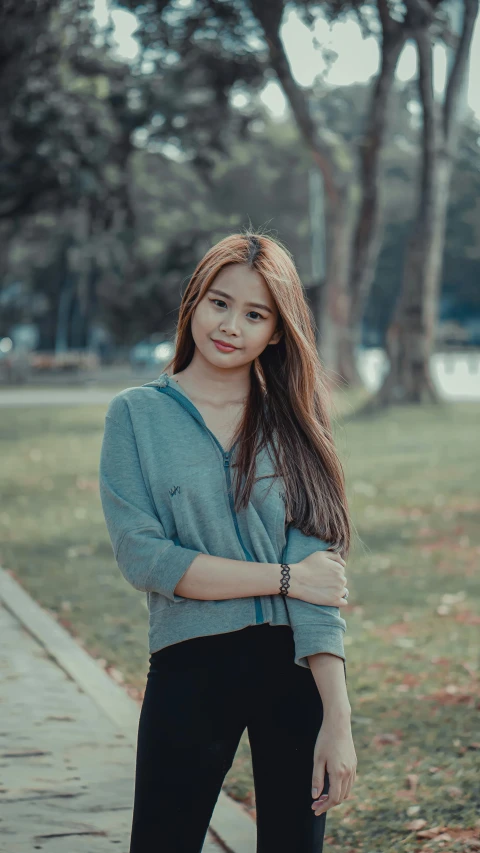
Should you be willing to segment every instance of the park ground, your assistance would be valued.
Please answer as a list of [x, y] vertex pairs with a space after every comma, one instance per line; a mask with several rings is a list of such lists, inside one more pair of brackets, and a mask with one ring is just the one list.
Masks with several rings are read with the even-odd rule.
[[[352, 724], [358, 761], [357, 779], [349, 801], [327, 813], [327, 849], [341, 853], [474, 853], [480, 851], [479, 788], [480, 733], [479, 633], [480, 493], [477, 440], [480, 404], [471, 402], [419, 408], [401, 407], [370, 418], [354, 417], [355, 398], [339, 395], [336, 437], [346, 474], [350, 504], [357, 535], [347, 565], [350, 606], [341, 611], [349, 626], [345, 637]], [[3, 408], [0, 435], [3, 447], [0, 477], [0, 561], [41, 605], [51, 611], [131, 694], [141, 699], [147, 668], [147, 613], [144, 597], [127, 584], [115, 564], [102, 513], [98, 489], [98, 464], [106, 405]], [[223, 789], [253, 813], [255, 805], [248, 740], [245, 734]]]

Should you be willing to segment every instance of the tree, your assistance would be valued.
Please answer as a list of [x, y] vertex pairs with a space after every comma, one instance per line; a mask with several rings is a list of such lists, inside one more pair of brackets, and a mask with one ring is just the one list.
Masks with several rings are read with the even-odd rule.
[[[382, 211], [379, 194], [380, 158], [386, 135], [388, 112], [397, 63], [407, 36], [407, 22], [395, 18], [399, 10], [385, 0], [377, 0], [379, 30], [372, 26], [371, 8], [357, 4], [353, 6], [365, 30], [373, 32], [379, 37], [381, 52], [380, 69], [371, 91], [363, 131], [357, 139], [348, 141], [340, 135], [332, 133], [329, 126], [312, 120], [305, 94], [294, 80], [279, 32], [285, 4], [281, 0], [265, 3], [261, 0], [250, 0], [251, 7], [262, 28], [269, 50], [270, 62], [285, 93], [302, 136], [322, 174], [327, 200], [327, 271], [317, 318], [323, 359], [327, 367], [350, 384], [359, 382], [354, 349], [360, 340], [362, 318], [374, 274], [382, 232]], [[314, 24], [319, 5], [306, 3], [299, 5], [307, 23]], [[324, 6], [332, 20], [349, 9], [349, 5], [335, 3]]]
[[[40, 111], [44, 116], [48, 111], [48, 101], [42, 107], [43, 85], [43, 75], [48, 76], [54, 66], [57, 53], [49, 35], [52, 16], [58, 4], [58, 0], [27, 0], [20, 4], [8, 0], [0, 5], [0, 70], [2, 82], [2, 97], [0, 101], [0, 160], [2, 164], [0, 175], [0, 219], [9, 219], [11, 223], [13, 218], [24, 213], [33, 202], [34, 197], [49, 191], [52, 185], [52, 173], [42, 168], [42, 153], [38, 146], [35, 129]], [[27, 136], [29, 145], [24, 144]]]
[[390, 370], [373, 402], [374, 406], [396, 402], [419, 403], [426, 401], [437, 402], [437, 393], [430, 374], [430, 358], [433, 350], [445, 238], [446, 221], [451, 181], [461, 128], [463, 97], [472, 37], [479, 6], [478, 0], [463, 0], [463, 21], [460, 35], [457, 40], [451, 32], [447, 34], [453, 57], [442, 102], [438, 104], [435, 99], [433, 85], [433, 56], [434, 30], [439, 23], [435, 8], [421, 0], [406, 0], [409, 10], [413, 34], [417, 47], [419, 67], [418, 84], [423, 116], [422, 151], [417, 210], [405, 257], [401, 292], [387, 338], [387, 351], [390, 362]]
[[[73, 339], [80, 345], [87, 343], [89, 326], [97, 307], [97, 288], [102, 262], [127, 286], [132, 273], [133, 220], [129, 197], [129, 159], [133, 148], [131, 136], [137, 124], [143, 124], [148, 110], [148, 89], [143, 81], [134, 79], [127, 64], [113, 60], [106, 45], [96, 45], [91, 1], [29, 0], [22, 4], [4, 3], [0, 12], [0, 61], [3, 72], [4, 94], [0, 111], [0, 219], [6, 243], [4, 257], [8, 258], [8, 246], [23, 222], [45, 211], [58, 216], [56, 249], [59, 263], [53, 262], [61, 279], [54, 281], [58, 289], [57, 348], [65, 348]], [[67, 320], [73, 314], [71, 334]]]
[[[137, 11], [145, 55], [169, 87], [174, 85], [180, 97], [169, 100], [171, 110], [165, 114], [159, 101], [162, 133], [169, 126], [174, 141], [181, 145], [196, 142], [195, 162], [208, 174], [209, 167], [208, 148], [225, 149], [226, 137], [218, 121], [218, 111], [233, 113], [244, 134], [256, 117], [254, 95], [274, 73], [283, 89], [301, 137], [323, 177], [327, 201], [328, 254], [326, 279], [318, 315], [322, 353], [326, 366], [352, 383], [357, 379], [354, 350], [361, 318], [373, 277], [380, 242], [382, 217], [379, 196], [380, 157], [387, 129], [387, 113], [397, 62], [408, 32], [408, 23], [401, 17], [402, 6], [383, 0], [378, 0], [378, 20], [372, 19], [372, 8], [358, 0], [348, 3], [333, 0], [320, 7], [314, 2], [299, 1], [288, 5], [296, 8], [307, 24], [314, 25], [317, 14], [326, 13], [333, 19], [354, 9], [364, 27], [380, 36], [381, 62], [361, 138], [349, 141], [324, 125], [308, 106], [314, 97], [322, 102], [328, 90], [317, 82], [312, 93], [307, 93], [294, 79], [280, 35], [280, 30], [286, 6], [284, 0], [240, 0], [222, 5], [214, 0], [198, 0], [182, 9], [167, 0], [157, 0], [148, 6], [139, 0], [129, 0], [128, 5]], [[247, 106], [231, 108], [235, 93], [247, 94]], [[360, 186], [357, 182], [357, 158], [360, 162]], [[197, 104], [197, 114], [192, 114], [191, 103]]]

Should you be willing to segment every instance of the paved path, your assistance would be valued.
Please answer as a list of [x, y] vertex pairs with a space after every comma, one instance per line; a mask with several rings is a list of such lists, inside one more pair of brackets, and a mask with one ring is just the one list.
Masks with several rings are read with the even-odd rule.
[[[49, 656], [13, 615], [0, 604], [0, 635], [2, 639], [0, 660], [0, 853], [29, 853], [38, 849], [50, 853], [128, 853], [132, 803], [135, 752], [122, 733], [94, 702]], [[223, 849], [215, 843], [210, 833], [202, 853], [219, 853]]]
[[10, 389], [0, 388], [0, 407], [19, 407], [41, 405], [59, 405], [63, 406], [80, 405], [107, 405], [117, 392], [116, 390], [84, 389], [47, 388], [37, 389], [24, 389], [20, 388]]

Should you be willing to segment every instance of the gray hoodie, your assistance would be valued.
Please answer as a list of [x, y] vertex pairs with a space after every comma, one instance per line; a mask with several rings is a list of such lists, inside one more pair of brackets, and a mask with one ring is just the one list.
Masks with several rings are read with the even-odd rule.
[[275, 477], [272, 461], [265, 448], [258, 455], [255, 482], [248, 507], [236, 513], [231, 490], [231, 468], [237, 445], [226, 452], [182, 387], [164, 372], [155, 381], [121, 391], [111, 400], [106, 415], [99, 469], [100, 497], [114, 556], [123, 575], [136, 589], [146, 592], [149, 614], [149, 653], [189, 638], [235, 631], [254, 624], [290, 625], [294, 636], [296, 664], [309, 668], [308, 655], [324, 651], [342, 657], [346, 674], [343, 640], [346, 623], [335, 606], [317, 605], [279, 594], [215, 600], [204, 600], [182, 597], [173, 591], [199, 552], [245, 562], [296, 563], [316, 550], [325, 550], [329, 544], [318, 538], [307, 536], [285, 521], [285, 504], [282, 495], [283, 481]]

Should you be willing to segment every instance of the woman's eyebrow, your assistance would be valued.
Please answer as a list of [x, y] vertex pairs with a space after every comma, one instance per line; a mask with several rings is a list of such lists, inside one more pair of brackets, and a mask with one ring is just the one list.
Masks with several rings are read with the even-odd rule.
[[[263, 309], [272, 314], [273, 312], [268, 306], [260, 303], [249, 302], [245, 304], [247, 305]], [[226, 293], [220, 290], [210, 287], [209, 292], [218, 294], [219, 295], [232, 300], [235, 301], [233, 297]]]

